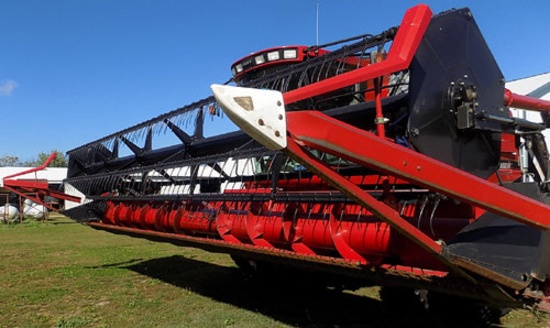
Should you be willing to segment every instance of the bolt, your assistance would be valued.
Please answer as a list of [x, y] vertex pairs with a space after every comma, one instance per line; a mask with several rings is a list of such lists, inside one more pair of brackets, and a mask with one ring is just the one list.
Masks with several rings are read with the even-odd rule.
[[261, 119], [259, 119], [258, 122], [259, 125], [262, 126], [264, 125], [264, 121]]
[[281, 114], [279, 114], [278, 117], [279, 120], [282, 120], [283, 119], [283, 115]]
[[280, 133], [277, 129], [275, 132], [275, 135], [276, 137], [280, 137]]
[[281, 106], [282, 104], [282, 102], [281, 101], [277, 101], [277, 106]]
[[419, 165], [416, 167], [417, 171], [421, 171], [421, 166]]

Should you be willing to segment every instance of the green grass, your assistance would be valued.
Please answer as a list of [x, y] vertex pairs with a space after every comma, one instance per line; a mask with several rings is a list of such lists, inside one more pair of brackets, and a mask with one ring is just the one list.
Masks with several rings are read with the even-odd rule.
[[[423, 315], [396, 315], [379, 301], [377, 288], [364, 288], [356, 292], [341, 292], [329, 289], [307, 287], [307, 281], [272, 277], [268, 280], [247, 281], [227, 255], [209, 253], [199, 250], [127, 237], [94, 230], [61, 217], [53, 217], [46, 222], [27, 221], [22, 224], [0, 225], [0, 327], [309, 327], [459, 327], [455, 319], [464, 315], [458, 312], [455, 318], [440, 318]], [[502, 319], [505, 327], [550, 327], [550, 320], [524, 310], [515, 310]]]

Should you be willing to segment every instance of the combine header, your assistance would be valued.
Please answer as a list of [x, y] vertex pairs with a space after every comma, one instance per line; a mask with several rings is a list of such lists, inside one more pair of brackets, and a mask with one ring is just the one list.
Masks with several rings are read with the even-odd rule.
[[[468, 9], [452, 10], [433, 16], [429, 8], [421, 4], [407, 11], [400, 25], [374, 35], [367, 34], [321, 46], [291, 46], [267, 49], [247, 56], [231, 65], [234, 85], [212, 85], [215, 95], [69, 151], [69, 171], [65, 191], [78, 191], [84, 200], [64, 213], [96, 229], [231, 254], [237, 264], [256, 268], [272, 263], [296, 269], [334, 273], [368, 284], [383, 285], [383, 291], [394, 289], [420, 291], [424, 302], [434, 295], [451, 295], [473, 300], [484, 309], [529, 306], [549, 309], [550, 242], [548, 231], [550, 225], [548, 149], [541, 133], [547, 125], [511, 117], [508, 107], [526, 108], [548, 114], [550, 103], [514, 94], [504, 88], [505, 80]], [[242, 130], [213, 135], [207, 122], [225, 128], [224, 112]], [[162, 134], [172, 136], [173, 144], [154, 148], [154, 141]]]

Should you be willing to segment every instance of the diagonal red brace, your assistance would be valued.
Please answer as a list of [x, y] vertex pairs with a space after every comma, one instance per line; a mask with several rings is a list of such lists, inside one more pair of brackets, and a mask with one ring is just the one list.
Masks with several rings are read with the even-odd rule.
[[389, 206], [373, 197], [356, 185], [341, 176], [325, 165], [324, 163], [313, 157], [302, 148], [293, 139], [292, 135], [288, 141], [287, 147], [285, 150], [288, 154], [310, 170], [329, 182], [333, 187], [337, 188], [351, 198], [370, 211], [377, 217], [385, 221], [394, 228], [430, 253], [438, 255], [441, 253], [442, 246], [419, 230], [407, 221], [401, 217], [397, 211]]

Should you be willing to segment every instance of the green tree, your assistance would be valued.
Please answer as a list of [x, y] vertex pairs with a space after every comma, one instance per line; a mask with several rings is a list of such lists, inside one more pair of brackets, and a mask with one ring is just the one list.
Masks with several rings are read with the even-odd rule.
[[21, 165], [21, 161], [20, 163], [18, 156], [4, 155], [0, 157], [0, 167], [13, 166], [17, 166]]
[[38, 154], [38, 158], [35, 165], [32, 166], [37, 166], [41, 165], [49, 158], [51, 154], [55, 152], [56, 156], [48, 166], [51, 167], [67, 167], [68, 165], [66, 158], [63, 152], [62, 152], [55, 149], [49, 153], [41, 152]]
[[48, 166], [51, 167], [67, 167], [68, 163], [64, 153], [55, 149], [48, 153], [41, 152], [37, 155], [37, 159], [29, 161], [21, 162], [17, 156], [7, 155], [0, 156], [0, 167], [13, 166], [23, 166], [34, 167], [42, 165], [50, 156], [51, 154], [55, 152], [56, 156]]

